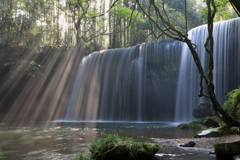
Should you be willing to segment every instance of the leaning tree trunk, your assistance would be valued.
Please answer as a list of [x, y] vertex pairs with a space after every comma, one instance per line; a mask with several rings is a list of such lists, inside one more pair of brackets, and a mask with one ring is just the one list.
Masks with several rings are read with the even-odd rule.
[[229, 1], [238, 15], [240, 18], [240, 0], [229, 0]]
[[[223, 121], [229, 125], [234, 126], [240, 126], [240, 121], [233, 117], [222, 108], [217, 99], [214, 89], [213, 76], [214, 62], [213, 49], [214, 45], [213, 32], [213, 20], [216, 12], [216, 8], [214, 0], [206, 0], [208, 11], [208, 36], [206, 40], [205, 47], [209, 56], [208, 67], [209, 69], [206, 75], [203, 68], [199, 57], [196, 51], [196, 45], [192, 43], [187, 34], [183, 34], [182, 32], [178, 30], [171, 24], [164, 7], [164, 0], [162, 2], [162, 8], [163, 12], [162, 13], [157, 5], [156, 6], [155, 0], [149, 0], [149, 6], [146, 12], [144, 8], [141, 4], [140, 0], [136, 0], [137, 5], [141, 9], [143, 13], [148, 19], [151, 25], [151, 29], [155, 37], [158, 38], [163, 34], [169, 37], [186, 43], [190, 50], [193, 57], [195, 63], [200, 74], [200, 91], [199, 95], [200, 97], [204, 96], [210, 99], [213, 105], [213, 107], [217, 114]], [[208, 94], [203, 94], [203, 81], [205, 81], [207, 85]], [[151, 14], [151, 8], [155, 12], [158, 18], [157, 22], [152, 16]], [[156, 32], [152, 29], [153, 24], [160, 31], [162, 32], [159, 36]], [[239, 4], [239, 0], [231, 0], [236, 6], [236, 8], [240, 9]], [[160, 20], [163, 26], [158, 25]], [[187, 8], [185, 6], [185, 11]]]
[[[208, 68], [208, 72], [207, 77], [204, 73], [204, 70], [201, 64], [201, 62], [193, 44], [191, 42], [187, 37], [183, 40], [188, 46], [190, 50], [196, 65], [200, 74], [200, 91], [199, 95], [200, 97], [204, 96], [210, 98], [211, 101], [213, 105], [213, 107], [218, 116], [226, 123], [231, 126], [240, 126], [240, 122], [225, 111], [219, 103], [216, 97], [215, 90], [214, 92], [215, 87], [213, 81], [213, 71], [214, 67], [213, 50], [214, 45], [213, 32], [213, 19], [215, 15], [216, 11], [214, 0], [207, 0], [208, 12], [208, 27], [207, 25], [208, 31], [208, 36], [204, 45], [205, 48], [209, 56]], [[208, 95], [204, 94], [203, 91], [203, 80], [205, 81], [207, 85]]]

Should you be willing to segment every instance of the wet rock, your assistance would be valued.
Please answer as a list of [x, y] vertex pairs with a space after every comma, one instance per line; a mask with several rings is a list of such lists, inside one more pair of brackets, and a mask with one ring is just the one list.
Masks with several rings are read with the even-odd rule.
[[223, 107], [227, 113], [237, 120], [240, 121], [240, 89], [236, 89], [231, 91], [226, 94], [226, 101], [223, 106]]
[[196, 118], [201, 118], [213, 116], [215, 115], [215, 113], [212, 107], [212, 106], [213, 105], [208, 102], [205, 102], [198, 104], [194, 109], [192, 113], [192, 115]]
[[195, 123], [191, 122], [188, 122], [190, 123], [183, 123], [178, 125], [177, 128], [177, 129], [186, 130], [192, 129], [193, 130], [203, 130], [203, 129], [208, 127], [202, 124]]
[[238, 134], [239, 136], [240, 132], [240, 127], [231, 127], [231, 129], [230, 129], [233, 134]]
[[204, 130], [195, 136], [194, 137], [194, 138], [209, 137], [218, 137], [222, 136], [222, 133], [220, 132], [220, 128], [212, 128], [214, 129], [210, 129]]
[[189, 125], [185, 123], [181, 123], [183, 124], [180, 124], [176, 127], [179, 129], [184, 130], [188, 130], [189, 129]]
[[159, 144], [154, 144], [142, 142], [138, 142], [130, 138], [124, 137], [120, 137], [116, 135], [104, 135], [104, 136], [98, 139], [97, 139], [90, 144], [90, 149], [89, 149], [92, 154], [93, 159], [109, 160], [113, 160], [142, 159], [148, 159], [158, 152], [158, 151], [162, 146]]
[[184, 144], [181, 144], [178, 146], [183, 147], [193, 147], [197, 144], [193, 141], [190, 141]]
[[219, 127], [220, 126], [219, 123], [221, 122], [220, 118], [216, 116], [211, 116], [213, 117], [208, 117], [204, 118], [204, 120], [203, 124], [208, 127]]
[[224, 135], [232, 134], [232, 133], [229, 127], [227, 126], [222, 126], [224, 127], [220, 127], [211, 129], [204, 130], [195, 136], [194, 137], [194, 138], [209, 137], [220, 137]]
[[236, 141], [227, 143], [217, 143], [214, 145], [215, 151], [217, 158], [225, 158], [232, 159], [234, 155], [240, 155], [240, 140]]

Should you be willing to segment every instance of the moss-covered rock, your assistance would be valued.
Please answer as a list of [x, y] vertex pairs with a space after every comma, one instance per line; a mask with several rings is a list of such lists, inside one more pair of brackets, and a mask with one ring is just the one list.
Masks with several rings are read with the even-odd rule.
[[212, 116], [212, 117], [199, 118], [195, 119], [188, 123], [179, 124], [177, 127], [178, 129], [185, 130], [191, 129], [196, 130], [202, 130], [200, 131], [205, 130], [211, 128], [217, 127], [221, 127], [225, 125], [225, 124], [220, 118], [216, 116]]
[[205, 117], [203, 121], [203, 124], [208, 127], [219, 127], [223, 124], [222, 120], [218, 117], [217, 116], [214, 116], [210, 117]]
[[238, 141], [226, 143], [217, 143], [214, 145], [215, 151], [216, 156], [219, 158], [225, 158], [232, 159], [233, 155], [239, 155], [240, 153], [240, 140], [238, 140]]
[[240, 127], [234, 127], [236, 126], [230, 128], [231, 132], [231, 133], [236, 134], [240, 134]]
[[207, 128], [207, 126], [200, 124], [195, 124], [183, 123], [185, 124], [180, 124], [176, 127], [179, 129], [184, 130], [190, 130], [188, 129], [197, 130], [202, 130]]
[[231, 91], [226, 94], [226, 101], [223, 106], [223, 107], [227, 113], [239, 121], [240, 121], [240, 89], [236, 89]]
[[92, 154], [93, 159], [99, 159], [103, 160], [108, 159], [114, 160], [121, 159], [138, 159], [143, 158], [150, 157], [157, 153], [161, 146], [160, 144], [152, 144], [143, 142], [139, 142], [132, 140], [134, 139], [124, 137], [120, 137], [116, 135], [104, 135], [103, 137], [96, 140], [90, 145], [89, 149]]
[[176, 127], [179, 129], [184, 130], [188, 130], [189, 129], [189, 125], [187, 123], [183, 123], [181, 124], [180, 124]]
[[204, 102], [199, 104], [194, 108], [194, 109], [192, 113], [192, 115], [196, 118], [202, 118], [206, 117], [213, 116], [215, 115], [215, 111], [213, 109], [212, 104], [211, 104], [208, 102]]
[[202, 130], [208, 128], [208, 127], [204, 125], [204, 118], [198, 118], [196, 119], [195, 119], [188, 123], [183, 123], [178, 125], [177, 128], [183, 130], [190, 130], [188, 129], [197, 130]]

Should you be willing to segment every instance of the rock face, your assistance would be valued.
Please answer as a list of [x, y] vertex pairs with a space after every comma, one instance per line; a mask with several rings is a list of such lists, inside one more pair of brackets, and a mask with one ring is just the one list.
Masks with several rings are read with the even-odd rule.
[[233, 117], [240, 121], [240, 89], [236, 89], [231, 91], [226, 94], [226, 101], [223, 106], [224, 109]]
[[213, 116], [215, 115], [215, 113], [212, 107], [212, 106], [213, 105], [208, 102], [204, 102], [199, 104], [198, 104], [193, 111], [192, 114], [195, 118], [201, 118]]
[[235, 155], [239, 155], [240, 153], [240, 140], [238, 140], [238, 141], [226, 143], [217, 143], [214, 145], [215, 151], [216, 156], [219, 158], [224, 158], [233, 159], [231, 158]]

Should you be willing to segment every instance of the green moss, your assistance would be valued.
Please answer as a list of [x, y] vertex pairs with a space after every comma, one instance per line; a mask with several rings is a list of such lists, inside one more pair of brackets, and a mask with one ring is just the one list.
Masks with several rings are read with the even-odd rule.
[[199, 118], [195, 119], [188, 123], [190, 125], [199, 124], [203, 124], [204, 122], [204, 118]]
[[200, 131], [212, 128], [213, 127], [215, 126], [208, 126], [205, 124], [208, 119], [212, 119], [214, 121], [219, 125], [217, 126], [224, 126], [225, 124], [220, 118], [216, 116], [212, 116], [212, 117], [199, 118], [195, 119], [188, 123], [179, 124], [177, 127], [179, 129], [186, 130], [190, 129]]
[[91, 158], [83, 156], [84, 155], [79, 155], [81, 156], [74, 158], [76, 159], [71, 159], [74, 160], [93, 160]]
[[239, 104], [240, 98], [240, 89], [236, 89], [234, 90], [233, 90], [227, 93], [226, 98], [227, 99], [225, 103], [224, 102], [223, 107], [227, 113], [238, 120], [240, 120], [240, 102]]
[[234, 90], [230, 91], [232, 92], [228, 92], [226, 96], [227, 100], [224, 104], [223, 107], [224, 109], [228, 110], [228, 109], [232, 107], [230, 106], [235, 106], [238, 101], [238, 97], [240, 94], [240, 89], [236, 89]]
[[177, 127], [178, 129], [187, 130], [189, 129], [189, 125], [185, 123], [181, 123], [183, 124], [179, 124]]
[[219, 131], [221, 135], [225, 135], [232, 134], [231, 129], [229, 126], [225, 125], [226, 126], [222, 126]]
[[91, 144], [89, 147], [90, 152], [92, 153], [92, 157], [95, 159], [116, 159], [120, 158], [127, 159], [132, 159], [140, 157], [152, 156], [161, 148], [161, 144], [152, 144], [143, 142], [139, 142], [134, 140], [131, 138], [124, 137], [120, 137], [116, 135], [105, 135], [101, 138], [97, 139], [93, 142]]
[[219, 158], [232, 159], [233, 154], [234, 155], [239, 155], [240, 153], [240, 149], [239, 151], [240, 145], [240, 141], [234, 141], [236, 142], [222, 143], [218, 143], [214, 144], [215, 152], [217, 157]]
[[204, 125], [204, 118], [199, 118], [195, 119], [188, 123], [184, 123], [177, 126], [178, 129], [186, 130], [190, 129], [195, 130], [203, 130], [208, 128], [208, 127]]
[[233, 126], [235, 127], [231, 127], [230, 130], [232, 134], [240, 134], [240, 127]]
[[208, 127], [219, 127], [227, 125], [217, 116], [213, 116], [211, 117], [205, 117], [203, 123], [205, 125]]

